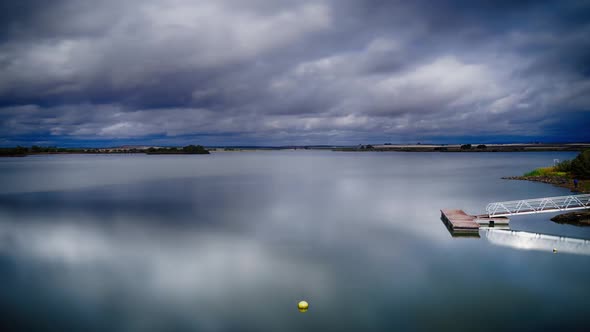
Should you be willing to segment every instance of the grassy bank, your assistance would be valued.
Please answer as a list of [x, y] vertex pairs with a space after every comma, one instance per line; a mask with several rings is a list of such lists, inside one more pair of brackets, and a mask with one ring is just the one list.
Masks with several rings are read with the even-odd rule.
[[578, 155], [574, 160], [566, 160], [561, 162], [554, 166], [538, 168], [526, 173], [522, 176], [507, 177], [506, 179], [534, 181], [546, 183], [570, 189], [573, 192], [590, 193], [590, 150], [585, 150]]
[[527, 177], [540, 176], [563, 177], [567, 177], [571, 176], [568, 172], [562, 171], [561, 171], [556, 167], [541, 167], [543, 168], [538, 168], [532, 171], [525, 173], [523, 176]]

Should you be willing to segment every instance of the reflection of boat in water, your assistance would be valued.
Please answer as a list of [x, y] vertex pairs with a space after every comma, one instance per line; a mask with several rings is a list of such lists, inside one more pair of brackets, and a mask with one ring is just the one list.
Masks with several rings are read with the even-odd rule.
[[516, 249], [525, 250], [534, 250], [551, 252], [555, 249], [560, 252], [584, 255], [590, 255], [590, 240], [579, 239], [528, 232], [520, 231], [502, 230], [490, 229], [482, 230], [490, 242], [496, 245], [511, 247]]

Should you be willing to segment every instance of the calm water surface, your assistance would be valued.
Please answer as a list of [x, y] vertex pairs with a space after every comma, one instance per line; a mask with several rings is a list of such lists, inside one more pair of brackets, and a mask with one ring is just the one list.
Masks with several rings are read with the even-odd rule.
[[[577, 253], [552, 253], [551, 241], [533, 245], [527, 238], [490, 236], [483, 230], [480, 238], [452, 238], [440, 220], [440, 208], [459, 208], [481, 214], [488, 202], [569, 194], [567, 190], [538, 183], [501, 180], [501, 176], [518, 175], [533, 168], [552, 164], [554, 159], [572, 159], [576, 153], [351, 153], [293, 152], [218, 153], [206, 156], [68, 155], [0, 158], [0, 331], [288, 331], [371, 330], [394, 331], [481, 330], [494, 331], [585, 330], [590, 322], [590, 259], [588, 246], [580, 244]], [[590, 229], [551, 223], [552, 213], [512, 218], [511, 229], [590, 240]], [[301, 298], [310, 302], [310, 310], [302, 315], [295, 306]]]

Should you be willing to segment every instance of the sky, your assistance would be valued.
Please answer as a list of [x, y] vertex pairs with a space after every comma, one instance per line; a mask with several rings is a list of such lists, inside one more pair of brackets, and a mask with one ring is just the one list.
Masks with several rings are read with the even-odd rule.
[[97, 1], [63, 0], [0, 1], [0, 145], [110, 146], [119, 144], [156, 145], [343, 145], [368, 143], [555, 142], [590, 142], [590, 1], [506, 1], [442, 0], [438, 1], [334, 0], [109, 0]]

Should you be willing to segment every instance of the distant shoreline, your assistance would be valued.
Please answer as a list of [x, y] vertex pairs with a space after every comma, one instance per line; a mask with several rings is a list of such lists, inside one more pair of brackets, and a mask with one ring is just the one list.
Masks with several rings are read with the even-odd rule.
[[476, 152], [545, 152], [580, 151], [590, 148], [590, 143], [575, 143], [559, 144], [532, 143], [528, 144], [443, 144], [439, 145], [431, 144], [418, 144], [406, 145], [396, 144], [345, 146], [327, 146], [323, 145], [313, 146], [278, 146], [274, 147], [264, 146], [246, 146], [207, 147], [197, 152], [184, 152], [182, 148], [170, 147], [157, 147], [154, 152], [152, 147], [140, 147], [126, 146], [106, 148], [52, 148], [48, 151], [34, 151], [29, 148], [18, 147], [14, 148], [0, 148], [0, 157], [21, 157], [31, 155], [76, 154], [143, 154], [152, 155], [175, 154], [205, 154], [209, 152], [286, 151], [304, 150], [346, 152], [463, 152], [467, 153]]
[[411, 145], [362, 145], [357, 147], [343, 148], [335, 148], [334, 151], [349, 152], [536, 152], [559, 151], [581, 151], [590, 148], [590, 143], [553, 144], [544, 144], [540, 143], [538, 144], [474, 144], [434, 145], [423, 145], [419, 144]]
[[125, 146], [110, 148], [69, 148], [47, 147], [32, 146], [31, 148], [19, 146], [11, 148], [0, 148], [0, 157], [22, 157], [30, 155], [42, 155], [65, 154], [133, 154], [162, 155], [166, 154], [183, 155], [208, 154], [211, 153], [207, 149], [200, 145], [190, 145], [182, 147], [156, 147], [150, 146], [146, 147], [132, 146]]

